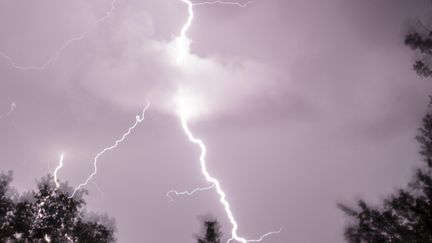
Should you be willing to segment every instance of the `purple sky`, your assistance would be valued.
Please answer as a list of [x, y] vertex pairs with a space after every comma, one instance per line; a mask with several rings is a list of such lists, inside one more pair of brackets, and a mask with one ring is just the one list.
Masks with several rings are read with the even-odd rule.
[[343, 242], [344, 215], [335, 207], [337, 202], [352, 202], [361, 197], [373, 203], [408, 181], [415, 165], [420, 164], [414, 135], [426, 108], [431, 82], [417, 77], [412, 70], [413, 54], [403, 43], [403, 36], [412, 20], [418, 17], [426, 18], [431, 6], [428, 1], [384, 0], [331, 0], [321, 1], [299, 0], [257, 0], [245, 8], [215, 5], [195, 7], [195, 18], [188, 35], [192, 41], [190, 60], [179, 65], [173, 59], [173, 42], [187, 18], [186, 6], [178, 0], [117, 0], [112, 16], [95, 26], [96, 21], [111, 7], [108, 0], [55, 0], [26, 1], [6, 0], [0, 2], [0, 51], [22, 66], [41, 66], [69, 39], [87, 33], [84, 39], [70, 43], [53, 64], [40, 71], [15, 69], [6, 58], [0, 58], [0, 114], [8, 113], [12, 102], [16, 103], [15, 111], [0, 119], [0, 169], [15, 171], [14, 185], [23, 190], [34, 186], [34, 180], [54, 170], [61, 152], [65, 153], [64, 166], [59, 173], [59, 178], [78, 186], [92, 171], [93, 157], [120, 137], [135, 120], [148, 99], [152, 104], [145, 119], [118, 148], [100, 157], [99, 172], [93, 179], [104, 193], [100, 193], [93, 184], [89, 184], [88, 209], [107, 213], [117, 219], [119, 242], [193, 242], [193, 234], [199, 232], [198, 216], [211, 213], [219, 219], [228, 237], [230, 228], [215, 191], [205, 191], [190, 197], [176, 197], [172, 204], [164, 194], [171, 189], [186, 190], [208, 185], [201, 174], [198, 160], [199, 150], [186, 139], [173, 107], [173, 100], [180, 91], [198, 105], [199, 114], [190, 126], [193, 132], [207, 143], [209, 171], [220, 180], [240, 226], [239, 234], [252, 239], [266, 232], [283, 228], [282, 233], [266, 239], [266, 243], [326, 243]]

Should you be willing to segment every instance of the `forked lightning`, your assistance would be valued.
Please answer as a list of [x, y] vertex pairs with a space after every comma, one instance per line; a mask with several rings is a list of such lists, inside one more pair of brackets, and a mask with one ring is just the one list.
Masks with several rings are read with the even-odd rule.
[[[238, 230], [238, 224], [234, 216], [229, 203], [219, 181], [208, 172], [206, 161], [207, 148], [202, 140], [194, 136], [189, 127], [188, 121], [190, 117], [188, 113], [190, 109], [187, 104], [179, 104], [183, 107], [176, 107], [181, 109], [176, 111], [179, 117], [182, 128], [190, 142], [198, 146], [200, 150], [199, 160], [202, 174], [206, 181], [210, 183], [210, 186], [206, 187], [197, 188], [191, 191], [187, 191], [179, 192], [174, 190], [167, 192], [167, 196], [172, 200], [171, 194], [180, 195], [192, 195], [197, 192], [206, 190], [215, 189], [219, 197], [219, 201], [223, 206], [227, 217], [231, 225], [231, 237], [227, 242], [235, 241], [243, 243], [254, 242], [259, 242], [271, 235], [280, 233], [281, 230], [269, 232], [256, 239], [249, 240], [239, 235]], [[187, 5], [188, 17], [180, 32], [180, 35], [176, 38], [178, 51], [177, 56], [178, 60], [186, 56], [191, 55], [189, 47], [190, 43], [187, 33], [191, 26], [194, 19], [194, 6], [213, 5], [217, 4], [224, 5], [230, 5], [240, 7], [245, 7], [252, 3], [252, 1], [248, 1], [244, 3], [225, 1], [220, 0], [200, 2], [193, 2], [190, 0], [179, 0]], [[52, 64], [53, 66], [64, 50], [74, 42], [84, 39], [89, 33], [85, 32], [80, 35], [66, 41], [55, 53], [51, 55], [49, 59], [41, 65], [37, 66], [23, 66], [18, 64], [9, 56], [4, 53], [0, 52], [0, 56], [7, 60], [14, 68], [24, 70], [43, 70]], [[93, 162], [94, 169], [84, 182], [76, 187], [70, 197], [73, 197], [79, 189], [87, 185], [98, 172], [98, 160], [104, 153], [116, 148], [119, 144], [123, 142], [136, 126], [144, 120], [144, 115], [150, 104], [148, 103], [143, 110], [141, 116], [136, 116], [136, 121], [113, 145], [105, 148], [94, 157]], [[95, 21], [96, 27], [111, 16], [115, 9], [115, 4], [117, 0], [112, 0], [110, 10], [102, 17]], [[57, 174], [63, 165], [64, 154], [61, 154], [59, 163], [54, 172], [54, 181], [58, 189], [59, 185]], [[13, 111], [16, 103], [12, 103], [11, 110], [0, 118], [10, 115]], [[49, 237], [45, 240], [49, 241]]]

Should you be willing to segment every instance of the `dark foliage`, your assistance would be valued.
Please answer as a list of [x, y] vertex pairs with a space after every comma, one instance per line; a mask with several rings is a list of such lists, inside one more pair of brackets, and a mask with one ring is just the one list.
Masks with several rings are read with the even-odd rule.
[[204, 220], [203, 225], [204, 223], [204, 228], [203, 232], [204, 236], [198, 236], [197, 239], [197, 243], [221, 243], [221, 240], [222, 234], [220, 230], [220, 226], [218, 221], [215, 219], [211, 219], [213, 220]]
[[413, 68], [417, 73], [419, 76], [423, 77], [427, 77], [432, 76], [432, 70], [430, 66], [423, 61], [421, 60], [419, 60], [414, 63]]
[[413, 50], [418, 50], [422, 53], [427, 54], [432, 54], [432, 40], [430, 39], [430, 35], [424, 38], [418, 33], [409, 33], [411, 34], [407, 34], [405, 38], [405, 44], [411, 48]]
[[405, 189], [402, 189], [385, 199], [381, 205], [377, 207], [369, 205], [362, 200], [358, 201], [358, 208], [354, 209], [340, 203], [339, 207], [352, 219], [352, 223], [345, 229], [345, 237], [348, 242], [355, 243], [425, 243], [432, 242], [432, 137], [432, 109], [429, 105], [429, 110], [423, 119], [422, 126], [419, 130], [417, 140], [420, 144], [420, 152], [425, 163], [423, 167], [418, 169], [411, 182]]
[[426, 35], [422, 35], [419, 33], [410, 33], [405, 36], [405, 44], [413, 50], [418, 51], [421, 57], [413, 64], [413, 67], [419, 76], [424, 77], [428, 77], [432, 76], [432, 69], [429, 61], [432, 53], [432, 38], [431, 40], [432, 32]]
[[68, 192], [73, 189], [64, 184], [58, 189], [55, 185], [51, 176], [44, 177], [38, 184], [37, 190], [21, 195], [20, 195], [9, 185], [12, 180], [12, 172], [0, 174], [0, 242], [60, 242], [106, 243], [115, 241], [114, 233], [115, 231], [113, 221], [106, 216], [93, 215], [93, 220], [90, 214], [82, 212], [85, 202], [83, 198], [85, 191], [78, 192], [74, 197], [70, 197]]

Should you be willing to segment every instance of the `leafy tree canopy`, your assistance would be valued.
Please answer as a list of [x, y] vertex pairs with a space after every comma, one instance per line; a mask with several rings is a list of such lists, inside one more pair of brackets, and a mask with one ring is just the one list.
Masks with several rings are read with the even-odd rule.
[[[410, 183], [405, 188], [400, 190], [384, 199], [381, 205], [377, 206], [371, 206], [361, 199], [357, 203], [358, 207], [354, 208], [341, 204], [337, 205], [351, 218], [352, 222], [345, 229], [345, 237], [348, 242], [355, 243], [421, 243], [432, 242], [432, 96], [430, 104], [416, 138], [420, 145], [420, 153], [423, 159], [424, 163], [422, 167], [418, 168]], [[405, 44], [418, 53], [420, 57], [413, 66], [418, 75], [422, 77], [428, 77], [432, 76], [432, 31], [419, 21], [418, 29], [422, 31], [412, 31], [405, 36]]]
[[12, 179], [12, 172], [0, 174], [0, 242], [64, 242], [103, 243], [115, 241], [115, 234], [114, 220], [105, 215], [100, 215], [93, 213], [88, 213], [84, 210], [85, 202], [83, 197], [87, 192], [83, 190], [77, 192], [73, 198], [69, 196], [73, 188], [69, 187], [66, 183], [57, 188], [51, 175], [42, 178], [37, 184], [37, 190], [24, 193], [20, 195], [15, 189], [10, 186]]
[[414, 69], [420, 77], [428, 77], [432, 76], [432, 61], [431, 57], [432, 51], [432, 31], [422, 23], [419, 21], [418, 27], [418, 31], [412, 31], [405, 36], [405, 45], [409, 46], [413, 50], [417, 52], [418, 56], [417, 60], [414, 62], [413, 67]]
[[424, 165], [417, 170], [411, 181], [406, 188], [400, 190], [386, 198], [380, 206], [372, 206], [361, 200], [357, 201], [358, 206], [357, 209], [341, 204], [339, 206], [352, 220], [351, 224], [345, 229], [345, 237], [348, 242], [355, 243], [360, 243], [364, 242], [373, 243], [421, 243], [432, 242], [432, 106], [432, 97], [429, 110], [423, 119], [422, 125], [416, 138], [420, 145], [420, 153], [423, 157]]

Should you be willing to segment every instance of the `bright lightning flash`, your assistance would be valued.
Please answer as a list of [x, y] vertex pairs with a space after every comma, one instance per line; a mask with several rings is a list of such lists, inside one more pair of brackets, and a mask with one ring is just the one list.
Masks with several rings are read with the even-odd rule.
[[281, 232], [281, 230], [276, 231], [267, 233], [263, 235], [258, 239], [249, 240], [242, 237], [238, 235], [238, 224], [234, 217], [229, 203], [226, 198], [226, 193], [223, 191], [219, 181], [215, 178], [210, 175], [207, 169], [206, 160], [207, 149], [204, 143], [201, 139], [195, 137], [188, 127], [187, 119], [182, 116], [180, 118], [182, 127], [187, 136], [189, 141], [199, 146], [201, 152], [199, 159], [202, 173], [207, 181], [211, 183], [215, 188], [220, 198], [220, 202], [224, 207], [225, 212], [232, 226], [231, 234], [231, 238], [226, 242], [228, 243], [234, 240], [238, 242], [246, 243], [249, 242], [261, 242], [264, 238], [273, 234], [277, 234]]
[[[57, 173], [63, 166], [64, 154], [62, 153], [60, 154], [60, 158], [58, 164], [53, 173], [54, 178], [53, 179], [55, 183], [56, 186], [55, 191], [59, 189], [60, 186]], [[49, 199], [51, 195], [47, 195], [41, 202], [38, 206], [38, 213], [36, 218], [36, 222], [38, 222], [39, 219], [45, 215], [42, 213], [43, 207], [48, 199]], [[47, 234], [45, 234], [44, 238], [45, 242], [50, 242], [52, 241], [50, 236]], [[65, 234], [65, 237], [70, 241], [68, 242], [72, 242], [68, 234]]]
[[60, 157], [58, 165], [55, 169], [53, 173], [54, 179], [55, 185], [56, 183], [56, 188], [59, 188], [60, 187], [57, 173], [58, 173], [58, 172], [63, 166], [63, 162], [64, 156], [63, 152], [60, 156]]
[[[171, 191], [167, 192], [167, 196], [172, 200], [170, 194], [183, 195], [188, 195], [190, 196], [199, 191], [209, 190], [214, 188], [219, 196], [220, 201], [224, 208], [226, 214], [232, 226], [231, 237], [227, 242], [235, 241], [243, 243], [254, 242], [261, 242], [265, 237], [282, 232], [278, 231], [269, 232], [261, 236], [259, 239], [249, 240], [238, 235], [238, 224], [234, 217], [229, 203], [226, 198], [226, 194], [223, 190], [218, 180], [210, 175], [207, 169], [206, 160], [207, 149], [204, 143], [201, 139], [195, 137], [188, 126], [188, 122], [192, 117], [197, 115], [199, 109], [193, 107], [190, 102], [180, 102], [177, 107], [181, 125], [187, 137], [191, 143], [198, 145], [201, 151], [199, 159], [201, 168], [201, 172], [204, 176], [207, 182], [211, 183], [211, 186], [194, 189], [193, 191], [183, 191], [185, 192]], [[189, 0], [180, 0], [188, 6], [188, 17], [186, 22], [182, 28], [180, 34], [176, 40], [177, 48], [177, 62], [180, 63], [190, 55], [190, 40], [187, 35], [187, 32], [191, 27], [194, 17], [193, 7], [201, 5], [213, 5], [218, 4], [245, 7], [253, 1], [249, 1], [243, 4], [236, 2], [221, 1], [221, 0], [194, 3]], [[54, 54], [50, 56], [48, 60], [39, 66], [23, 66], [16, 63], [11, 57], [4, 53], [0, 52], [0, 56], [7, 60], [14, 68], [24, 70], [43, 70], [52, 64], [53, 66], [64, 50], [74, 42], [84, 39], [89, 33], [85, 32], [80, 35], [67, 40]], [[119, 144], [123, 142], [135, 127], [144, 120], [144, 115], [150, 104], [148, 103], [142, 112], [141, 116], [136, 116], [136, 122], [111, 146], [105, 148], [95, 156], [93, 162], [94, 170], [84, 182], [76, 187], [70, 197], [73, 197], [79, 189], [87, 185], [98, 172], [98, 160], [104, 153], [116, 148]], [[115, 4], [117, 0], [112, 0], [110, 10], [103, 16], [95, 21], [96, 27], [102, 22], [111, 17], [115, 9]], [[54, 172], [54, 179], [57, 189], [59, 185], [57, 174], [63, 165], [64, 154], [61, 154], [59, 163]], [[0, 119], [10, 115], [15, 108], [15, 103], [12, 103], [10, 111], [1, 116]], [[50, 240], [46, 234], [45, 239], [48, 243]]]
[[189, 54], [190, 52], [190, 40], [187, 36], [187, 32], [191, 26], [194, 18], [193, 5], [192, 1], [186, 0], [179, 0], [181, 1], [187, 5], [188, 11], [188, 17], [186, 22], [183, 26], [179, 35], [176, 40], [177, 47], [177, 51], [176, 55], [177, 59], [177, 64], [181, 64]]
[[[226, 198], [226, 194], [222, 188], [219, 181], [215, 178], [211, 176], [207, 169], [206, 160], [207, 149], [203, 141], [193, 135], [188, 125], [188, 120], [194, 116], [196, 116], [198, 111], [194, 105], [195, 102], [190, 102], [190, 96], [186, 97], [180, 94], [180, 97], [175, 97], [176, 108], [180, 119], [181, 125], [190, 142], [197, 145], [200, 149], [199, 161], [200, 161], [201, 172], [204, 176], [207, 182], [211, 183], [219, 196], [219, 200], [223, 207], [232, 227], [231, 232], [231, 237], [227, 242], [235, 241], [243, 243], [254, 242], [260, 242], [266, 237], [271, 235], [280, 233], [282, 230], [267, 233], [261, 236], [259, 239], [249, 240], [238, 235], [238, 224], [234, 216], [229, 203]], [[189, 0], [180, 0], [188, 6], [188, 17], [185, 24], [181, 30], [180, 35], [177, 40], [179, 44], [178, 47], [178, 53], [179, 55], [177, 61], [181, 61], [188, 55], [190, 55], [189, 49], [190, 41], [187, 36], [187, 32], [192, 24], [194, 18], [193, 5], [229, 4], [243, 7], [247, 6], [249, 2], [243, 5], [239, 3], [219, 1], [195, 3], [195, 4]], [[175, 193], [178, 195], [192, 195], [194, 192], [211, 189], [209, 188], [198, 188], [190, 192], [181, 192], [171, 191], [167, 193], [168, 198], [170, 193]]]
[[211, 5], [228, 5], [240, 7], [246, 7], [254, 1], [249, 1], [243, 4], [238, 2], [222, 1], [219, 0], [215, 1], [197, 2], [193, 2], [189, 0], [179, 0], [187, 5], [188, 13], [188, 17], [186, 22], [183, 26], [179, 35], [176, 40], [177, 50], [177, 54], [176, 56], [177, 60], [177, 64], [185, 63], [184, 62], [190, 53], [190, 44], [191, 42], [187, 35], [187, 32], [190, 28], [194, 19], [194, 13], [193, 8], [194, 6]]
[[120, 143], [122, 143], [135, 127], [143, 121], [145, 117], [145, 113], [148, 108], [149, 108], [150, 104], [151, 103], [147, 103], [147, 104], [143, 110], [141, 116], [136, 116], [136, 120], [134, 124], [130, 127], [129, 128], [126, 133], [123, 134], [122, 137], [115, 141], [115, 143], [111, 146], [105, 148], [95, 156], [93, 161], [94, 169], [93, 173], [81, 184], [76, 187], [70, 197], [73, 197], [78, 190], [83, 187], [87, 185], [93, 177], [97, 174], [98, 170], [97, 166], [99, 157], [103, 155], [106, 152], [116, 148]]

